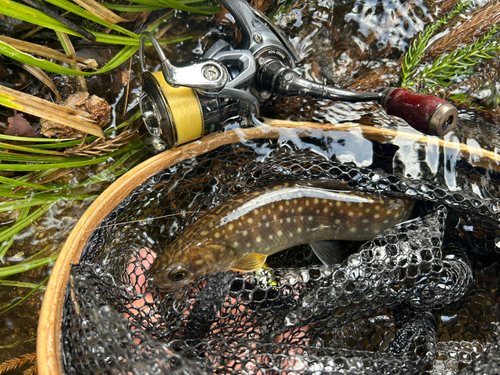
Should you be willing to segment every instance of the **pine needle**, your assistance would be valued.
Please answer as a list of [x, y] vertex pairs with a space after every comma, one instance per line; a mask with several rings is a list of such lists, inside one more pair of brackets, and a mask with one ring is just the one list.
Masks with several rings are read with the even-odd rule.
[[25, 354], [20, 356], [20, 357], [9, 360], [6, 361], [1, 364], [0, 365], [0, 374], [2, 374], [15, 369], [23, 366], [29, 363], [31, 363], [35, 362], [36, 358], [36, 353], [28, 353], [30, 354]]

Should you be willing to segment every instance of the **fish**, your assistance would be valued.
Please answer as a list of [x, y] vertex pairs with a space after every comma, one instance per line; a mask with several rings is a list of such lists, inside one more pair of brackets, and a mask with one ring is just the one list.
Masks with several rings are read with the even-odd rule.
[[209, 210], [204, 214], [161, 251], [150, 268], [150, 274], [156, 281], [161, 291], [171, 292], [195, 280], [200, 276], [228, 270], [247, 272], [259, 269], [265, 262], [268, 256], [298, 245], [309, 244], [324, 264], [338, 262], [339, 256], [331, 242], [340, 240], [357, 241], [365, 241], [373, 238], [382, 231], [406, 220], [409, 216], [414, 204], [412, 200], [395, 198], [348, 190], [345, 184], [340, 182], [319, 180], [306, 182], [301, 181], [280, 183], [251, 191], [230, 199], [220, 206]]

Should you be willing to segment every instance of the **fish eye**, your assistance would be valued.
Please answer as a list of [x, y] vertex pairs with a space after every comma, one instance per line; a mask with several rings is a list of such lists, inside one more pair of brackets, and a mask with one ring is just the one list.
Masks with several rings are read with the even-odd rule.
[[189, 272], [186, 269], [181, 267], [177, 267], [169, 273], [169, 277], [171, 281], [178, 282], [183, 280], [188, 276]]

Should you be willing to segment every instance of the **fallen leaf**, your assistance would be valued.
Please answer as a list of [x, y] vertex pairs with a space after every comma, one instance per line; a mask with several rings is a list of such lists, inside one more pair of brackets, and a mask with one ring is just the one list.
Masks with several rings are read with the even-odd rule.
[[28, 121], [23, 117], [21, 113], [15, 113], [14, 116], [7, 118], [9, 124], [8, 128], [4, 134], [7, 135], [23, 137], [35, 137], [35, 131]]

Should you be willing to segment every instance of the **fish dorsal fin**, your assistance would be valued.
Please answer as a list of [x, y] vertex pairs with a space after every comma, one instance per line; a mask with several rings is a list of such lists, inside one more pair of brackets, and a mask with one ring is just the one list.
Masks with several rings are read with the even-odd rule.
[[253, 271], [258, 269], [265, 263], [267, 256], [262, 254], [254, 253], [250, 253], [241, 259], [229, 269], [236, 271], [248, 272]]
[[342, 253], [338, 241], [330, 240], [325, 241], [320, 241], [310, 244], [311, 248], [319, 259], [326, 265], [330, 265], [337, 264], [341, 263], [342, 257]]

